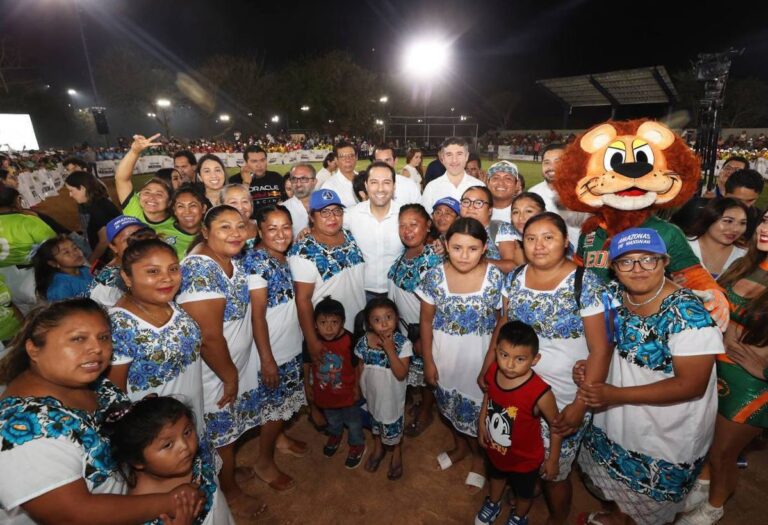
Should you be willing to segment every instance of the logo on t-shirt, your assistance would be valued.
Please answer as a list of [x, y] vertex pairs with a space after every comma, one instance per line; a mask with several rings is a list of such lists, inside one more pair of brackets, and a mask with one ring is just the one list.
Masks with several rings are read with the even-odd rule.
[[498, 452], [502, 455], [506, 455], [507, 451], [512, 444], [511, 441], [512, 428], [517, 415], [517, 407], [511, 406], [505, 408], [489, 399], [487, 410], [486, 425], [489, 441], [489, 446]]
[[604, 250], [599, 251], [592, 251], [585, 254], [584, 264], [585, 268], [609, 268], [609, 252]]

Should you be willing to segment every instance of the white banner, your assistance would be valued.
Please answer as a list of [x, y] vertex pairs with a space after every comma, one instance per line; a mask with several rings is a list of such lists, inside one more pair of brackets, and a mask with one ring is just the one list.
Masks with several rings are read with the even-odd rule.
[[498, 145], [498, 160], [514, 160], [533, 161], [533, 155], [521, 155], [512, 153], [513, 150], [511, 145]]

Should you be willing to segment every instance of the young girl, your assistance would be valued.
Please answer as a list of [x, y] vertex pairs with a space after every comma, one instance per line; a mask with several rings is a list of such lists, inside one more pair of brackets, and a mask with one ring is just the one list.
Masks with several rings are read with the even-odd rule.
[[218, 525], [235, 523], [223, 494], [218, 487], [215, 468], [208, 456], [199, 450], [193, 412], [181, 402], [171, 397], [147, 397], [132, 405], [124, 405], [108, 415], [101, 430], [110, 437], [112, 456], [126, 481], [129, 495], [140, 495], [166, 492], [181, 484], [190, 483], [198, 484], [205, 498], [193, 506], [185, 499], [179, 498], [173, 520], [165, 513], [147, 524], [201, 524]]
[[420, 327], [425, 379], [428, 384], [436, 386], [435, 395], [440, 412], [453, 426], [454, 447], [438, 456], [439, 467], [444, 470], [470, 454], [473, 460], [472, 468], [465, 481], [477, 492], [484, 486], [483, 463], [478, 453], [477, 437], [477, 423], [483, 396], [476, 379], [481, 370], [484, 358], [492, 343], [492, 335], [499, 317], [502, 300], [503, 273], [497, 267], [489, 264], [485, 258], [487, 231], [480, 222], [472, 218], [463, 218], [456, 221], [446, 233], [448, 260], [427, 272], [416, 291], [421, 301]]
[[521, 235], [524, 229], [525, 224], [530, 217], [545, 211], [545, 203], [541, 197], [537, 194], [528, 192], [523, 192], [516, 197], [512, 202], [511, 209], [512, 224], [515, 230]]
[[36, 291], [39, 297], [50, 301], [54, 301], [87, 296], [92, 279], [86, 260], [80, 248], [66, 235], [61, 234], [48, 240], [42, 244], [33, 258], [33, 264], [35, 269]]
[[385, 454], [385, 447], [392, 447], [392, 456], [387, 477], [391, 480], [398, 480], [403, 474], [401, 443], [404, 426], [405, 399], [410, 358], [413, 354], [411, 342], [398, 331], [398, 312], [395, 303], [386, 298], [375, 298], [368, 303], [364, 311], [367, 332], [356, 344], [354, 352], [359, 359], [360, 387], [361, 393], [366, 400], [372, 419], [372, 430], [375, 440], [375, 448], [365, 465], [366, 472], [376, 472]]

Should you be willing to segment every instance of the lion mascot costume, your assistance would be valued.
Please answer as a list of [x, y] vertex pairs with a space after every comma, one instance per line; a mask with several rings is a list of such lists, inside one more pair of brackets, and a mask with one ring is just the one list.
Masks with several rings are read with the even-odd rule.
[[655, 229], [665, 241], [670, 259], [669, 270], [676, 282], [698, 292], [721, 329], [727, 325], [729, 313], [727, 300], [713, 278], [692, 251], [682, 231], [676, 226], [656, 217], [653, 211], [681, 206], [695, 194], [701, 174], [699, 160], [686, 144], [667, 127], [655, 121], [641, 119], [626, 121], [609, 121], [592, 127], [567, 147], [559, 165], [553, 185], [562, 203], [570, 210], [594, 214], [583, 224], [575, 261], [607, 278], [609, 265], [608, 250], [612, 236], [629, 228], [640, 227]]

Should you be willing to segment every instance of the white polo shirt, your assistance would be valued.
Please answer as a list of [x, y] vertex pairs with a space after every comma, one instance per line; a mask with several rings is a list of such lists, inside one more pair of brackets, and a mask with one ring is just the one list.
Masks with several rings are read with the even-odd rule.
[[421, 202], [428, 213], [432, 213], [434, 203], [438, 200], [445, 197], [452, 197], [457, 200], [460, 200], [462, 195], [468, 188], [476, 186], [486, 186], [483, 182], [465, 172], [461, 181], [458, 186], [454, 186], [449, 179], [447, 173], [431, 181], [426, 187], [422, 196]]
[[294, 196], [282, 203], [290, 212], [292, 221], [292, 228], [293, 238], [295, 239], [299, 233], [309, 225], [309, 215], [301, 200]]
[[394, 198], [398, 205], [402, 206], [406, 204], [417, 203], [421, 203], [421, 193], [419, 185], [409, 178], [400, 175], [396, 175], [396, 181]]
[[348, 208], [354, 206], [358, 203], [354, 193], [352, 181], [346, 178], [338, 169], [319, 189], [329, 189], [335, 191], [339, 196], [344, 206]]
[[[545, 180], [532, 187], [527, 191], [538, 194], [545, 203], [546, 210], [561, 215], [566, 222], [569, 240], [574, 247], [578, 246], [578, 242], [581, 230], [579, 225], [572, 224], [572, 221], [579, 217], [583, 216], [584, 220], [589, 216], [585, 214], [575, 214], [564, 208], [559, 207], [556, 200], [557, 194]], [[566, 214], [571, 214], [567, 218]]]
[[363, 255], [365, 261], [364, 276], [364, 287], [366, 291], [380, 293], [388, 291], [387, 273], [394, 262], [404, 249], [399, 236], [399, 204], [392, 200], [388, 213], [382, 221], [374, 217], [370, 209], [370, 201], [365, 201], [345, 210], [344, 219], [344, 227], [350, 231]]

